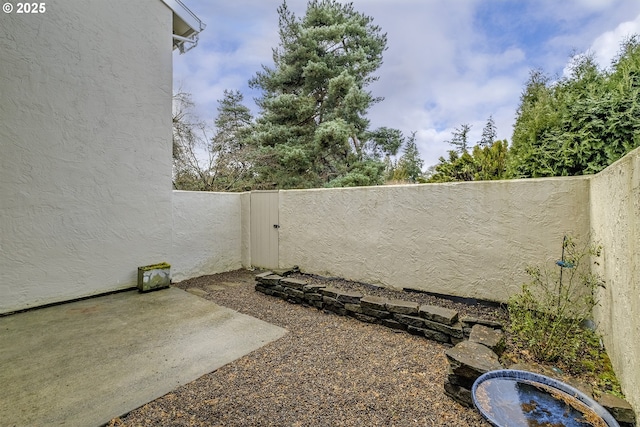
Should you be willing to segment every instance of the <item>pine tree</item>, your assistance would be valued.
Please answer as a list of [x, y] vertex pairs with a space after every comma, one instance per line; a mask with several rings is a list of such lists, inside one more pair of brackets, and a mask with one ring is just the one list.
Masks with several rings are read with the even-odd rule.
[[249, 109], [243, 105], [243, 95], [238, 91], [232, 91], [224, 90], [224, 99], [218, 100], [217, 116], [214, 121], [216, 132], [211, 141], [210, 150], [215, 160], [211, 173], [211, 184], [212, 190], [221, 191], [242, 191], [252, 186], [252, 173], [254, 149], [250, 142], [253, 129], [253, 118]]
[[412, 134], [405, 143], [403, 153], [401, 157], [398, 160], [393, 171], [392, 178], [393, 181], [407, 181], [413, 183], [419, 182], [423, 176], [422, 170], [424, 163], [420, 156], [415, 140], [415, 131]]
[[469, 134], [471, 127], [469, 124], [463, 124], [458, 128], [457, 128], [452, 132], [452, 136], [450, 140], [446, 142], [455, 147], [455, 151], [461, 154], [467, 152], [469, 148]]
[[384, 167], [383, 154], [395, 154], [400, 146], [399, 132], [385, 128], [370, 132], [366, 114], [369, 108], [382, 99], [376, 98], [365, 88], [377, 79], [373, 74], [382, 63], [382, 54], [386, 47], [387, 39], [378, 26], [373, 25], [372, 18], [355, 11], [352, 4], [343, 4], [334, 0], [310, 0], [305, 15], [300, 19], [290, 12], [285, 1], [278, 9], [280, 44], [273, 51], [273, 67], [264, 66], [250, 82], [251, 87], [262, 89], [263, 94], [257, 101], [262, 113], [257, 121], [256, 136], [260, 156], [255, 169], [262, 188], [300, 188], [333, 185], [368, 185], [381, 183]]
[[492, 116], [489, 117], [485, 126], [482, 133], [481, 140], [477, 143], [481, 148], [491, 146], [497, 138], [497, 130]]

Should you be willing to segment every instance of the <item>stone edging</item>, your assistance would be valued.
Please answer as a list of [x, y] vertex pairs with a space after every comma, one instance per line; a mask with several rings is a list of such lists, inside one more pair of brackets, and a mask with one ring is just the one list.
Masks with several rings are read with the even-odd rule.
[[386, 299], [309, 283], [305, 281], [281, 276], [268, 271], [257, 275], [255, 289], [267, 295], [278, 297], [292, 303], [308, 305], [344, 316], [348, 315], [364, 322], [384, 325], [393, 329], [406, 331], [441, 343], [453, 345], [460, 343], [469, 337], [474, 326], [481, 325], [485, 327], [501, 329], [502, 325], [496, 322], [467, 317], [459, 318], [457, 311], [432, 305], [421, 305], [415, 302]]

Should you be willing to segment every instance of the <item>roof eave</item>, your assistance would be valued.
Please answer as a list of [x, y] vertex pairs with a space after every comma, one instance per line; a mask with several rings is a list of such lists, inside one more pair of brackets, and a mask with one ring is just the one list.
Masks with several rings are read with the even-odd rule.
[[[193, 48], [197, 45], [199, 33], [205, 29], [206, 25], [190, 10], [179, 0], [161, 0], [173, 11], [173, 47], [178, 49], [183, 53]], [[186, 43], [190, 46], [185, 46]]]

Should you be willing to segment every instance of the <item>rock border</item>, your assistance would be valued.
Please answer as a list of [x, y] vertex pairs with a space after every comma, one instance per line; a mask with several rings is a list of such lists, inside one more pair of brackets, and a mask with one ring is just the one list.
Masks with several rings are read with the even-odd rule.
[[459, 317], [458, 312], [447, 308], [431, 305], [421, 305], [415, 302], [377, 297], [316, 284], [309, 284], [305, 281], [287, 277], [268, 271], [255, 276], [256, 281], [255, 290], [265, 294], [277, 297], [292, 303], [309, 305], [318, 309], [344, 316], [349, 316], [364, 322], [383, 325], [393, 329], [400, 330], [445, 344], [455, 345], [467, 339], [476, 325], [488, 328], [492, 327], [502, 329], [502, 325], [496, 322], [487, 321], [471, 317]]

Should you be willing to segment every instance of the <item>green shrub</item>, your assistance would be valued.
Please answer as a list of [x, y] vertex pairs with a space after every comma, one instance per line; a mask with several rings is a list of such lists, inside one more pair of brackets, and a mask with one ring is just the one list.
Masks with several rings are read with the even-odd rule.
[[597, 303], [595, 296], [596, 288], [605, 285], [599, 276], [591, 272], [590, 265], [592, 259], [597, 261], [602, 248], [590, 244], [579, 246], [574, 239], [564, 237], [562, 249], [562, 260], [558, 261], [553, 269], [537, 267], [528, 267], [527, 272], [531, 278], [530, 282], [523, 285], [522, 291], [511, 298], [508, 303], [510, 319], [510, 331], [516, 344], [526, 349], [539, 362], [561, 362], [567, 366], [579, 369], [580, 361], [588, 350], [585, 346], [597, 339], [594, 332], [582, 327], [583, 323], [591, 317], [593, 309]]

